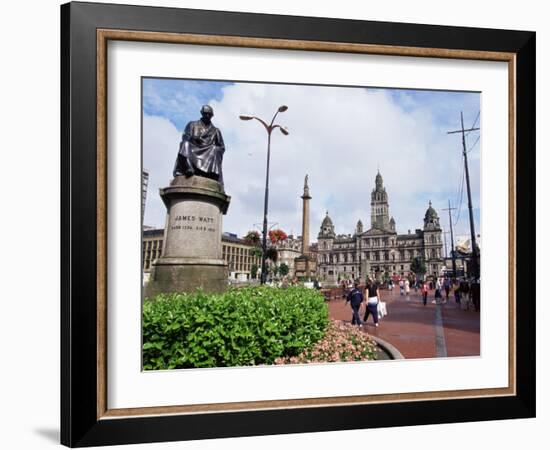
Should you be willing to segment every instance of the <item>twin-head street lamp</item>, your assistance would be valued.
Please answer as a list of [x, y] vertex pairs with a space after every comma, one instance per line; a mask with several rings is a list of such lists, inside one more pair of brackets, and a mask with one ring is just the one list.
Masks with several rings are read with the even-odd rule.
[[266, 180], [265, 188], [264, 209], [263, 229], [262, 246], [261, 278], [261, 284], [265, 284], [267, 273], [266, 263], [267, 241], [267, 218], [268, 204], [269, 182], [270, 151], [271, 134], [274, 129], [278, 128], [284, 136], [289, 134], [287, 129], [282, 127], [278, 124], [274, 124], [275, 119], [278, 114], [284, 112], [289, 108], [285, 105], [283, 105], [278, 108], [269, 125], [264, 121], [256, 116], [242, 115], [238, 117], [242, 120], [250, 120], [254, 119], [260, 122], [264, 127], [268, 134], [267, 157]]

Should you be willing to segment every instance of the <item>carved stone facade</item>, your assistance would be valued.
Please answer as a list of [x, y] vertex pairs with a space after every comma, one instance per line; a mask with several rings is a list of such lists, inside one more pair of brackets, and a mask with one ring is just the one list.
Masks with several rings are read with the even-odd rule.
[[278, 254], [278, 258], [277, 265], [285, 264], [289, 267], [289, 271], [288, 275], [291, 279], [295, 274], [295, 258], [301, 255], [302, 243], [301, 237], [296, 238], [291, 235], [288, 238], [273, 245], [273, 247], [277, 250]]
[[364, 232], [362, 221], [358, 221], [353, 235], [336, 235], [334, 225], [328, 213], [321, 224], [317, 245], [318, 270], [317, 272], [319, 279], [333, 284], [344, 278], [381, 277], [385, 272], [392, 276], [407, 276], [410, 272], [413, 259], [418, 256], [426, 265], [426, 275], [439, 275], [444, 266], [442, 250], [443, 243], [438, 214], [429, 201], [429, 206], [424, 215], [424, 228], [416, 229], [414, 233], [398, 234], [396, 230], [396, 222], [389, 214], [388, 196], [384, 187], [382, 176], [378, 172], [375, 182], [375, 187], [371, 194], [371, 228]]

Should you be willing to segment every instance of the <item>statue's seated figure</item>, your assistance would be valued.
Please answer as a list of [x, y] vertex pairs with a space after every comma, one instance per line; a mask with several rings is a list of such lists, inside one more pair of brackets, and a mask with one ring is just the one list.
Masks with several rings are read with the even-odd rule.
[[204, 105], [201, 109], [201, 119], [194, 121], [188, 123], [183, 134], [173, 173], [173, 177], [180, 176], [184, 176], [189, 177], [194, 175], [206, 177], [216, 180], [223, 186], [222, 162], [225, 149], [223, 138], [220, 130], [213, 125], [211, 121], [214, 114], [212, 107], [208, 105]]

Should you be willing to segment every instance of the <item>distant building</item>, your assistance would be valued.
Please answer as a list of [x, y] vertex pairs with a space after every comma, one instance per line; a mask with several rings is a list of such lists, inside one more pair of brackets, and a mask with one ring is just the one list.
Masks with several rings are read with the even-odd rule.
[[144, 226], [142, 233], [142, 261], [143, 281], [144, 285], [149, 282], [150, 270], [153, 262], [161, 256], [163, 248], [164, 238], [164, 229], [160, 229]]
[[301, 236], [296, 238], [292, 235], [289, 235], [288, 238], [273, 245], [273, 247], [278, 251], [278, 257], [277, 261], [278, 265], [285, 264], [289, 267], [289, 271], [288, 276], [292, 278], [295, 273], [295, 266], [294, 259], [299, 256], [300, 256], [301, 252], [302, 241]]
[[223, 258], [228, 265], [228, 277], [233, 280], [244, 281], [250, 280], [253, 277], [251, 271], [255, 265], [258, 271], [261, 266], [261, 257], [253, 253], [258, 247], [251, 245], [246, 241], [235, 234], [223, 232], [222, 237], [222, 250]]
[[371, 228], [364, 232], [361, 220], [357, 222], [354, 234], [336, 235], [334, 225], [328, 213], [321, 224], [317, 245], [318, 276], [320, 280], [334, 283], [343, 278], [363, 278], [367, 276], [379, 278], [386, 274], [390, 276], [396, 275], [405, 276], [410, 273], [412, 260], [417, 257], [424, 261], [428, 275], [439, 275], [444, 265], [442, 250], [442, 232], [437, 213], [430, 203], [425, 213], [423, 229], [416, 229], [414, 233], [400, 234], [396, 233], [396, 221], [390, 216], [388, 198], [381, 174], [378, 172], [375, 182], [375, 187], [371, 194]]
[[142, 170], [142, 222], [143, 224], [146, 202], [147, 192], [148, 186], [149, 174], [146, 170]]
[[143, 231], [142, 260], [142, 267], [143, 271], [149, 272], [150, 269], [153, 262], [161, 256], [162, 252], [164, 237], [164, 229], [157, 229], [149, 227], [144, 227]]
[[[471, 241], [471, 236], [469, 235], [457, 235], [455, 238], [455, 256], [456, 274], [458, 277], [467, 276], [471, 267], [472, 250]], [[451, 254], [445, 258], [445, 268], [447, 273], [451, 273], [453, 269]], [[481, 252], [481, 238], [480, 234], [476, 234], [476, 243], [478, 258], [478, 262]]]
[[[222, 250], [223, 258], [228, 266], [228, 278], [235, 280], [244, 281], [251, 279], [251, 271], [254, 265], [259, 269], [261, 264], [261, 257], [253, 254], [252, 250], [258, 248], [249, 244], [235, 234], [223, 232], [222, 237]], [[164, 229], [144, 227], [143, 231], [142, 254], [142, 267], [144, 274], [144, 281], [147, 282], [152, 263], [162, 255], [164, 238]]]
[[[468, 233], [468, 235], [459, 235], [455, 236], [455, 246], [456, 250], [464, 254], [472, 252], [471, 245], [471, 237]], [[475, 235], [476, 246], [479, 250], [481, 247], [481, 238], [480, 234]]]

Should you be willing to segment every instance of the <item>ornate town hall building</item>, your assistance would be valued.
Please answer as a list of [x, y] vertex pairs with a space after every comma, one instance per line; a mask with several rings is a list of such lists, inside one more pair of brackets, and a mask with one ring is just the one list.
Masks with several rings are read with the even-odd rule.
[[358, 221], [353, 235], [336, 235], [334, 225], [328, 213], [322, 222], [318, 238], [318, 277], [328, 282], [337, 282], [339, 278], [360, 278], [381, 276], [385, 271], [391, 276], [409, 274], [412, 261], [417, 256], [425, 262], [427, 275], [438, 275], [444, 264], [442, 252], [442, 232], [437, 213], [430, 203], [424, 217], [424, 229], [416, 229], [414, 233], [397, 234], [395, 221], [389, 214], [388, 196], [384, 187], [382, 177], [378, 171], [375, 182], [375, 188], [371, 194], [371, 228], [364, 232], [362, 221]]

